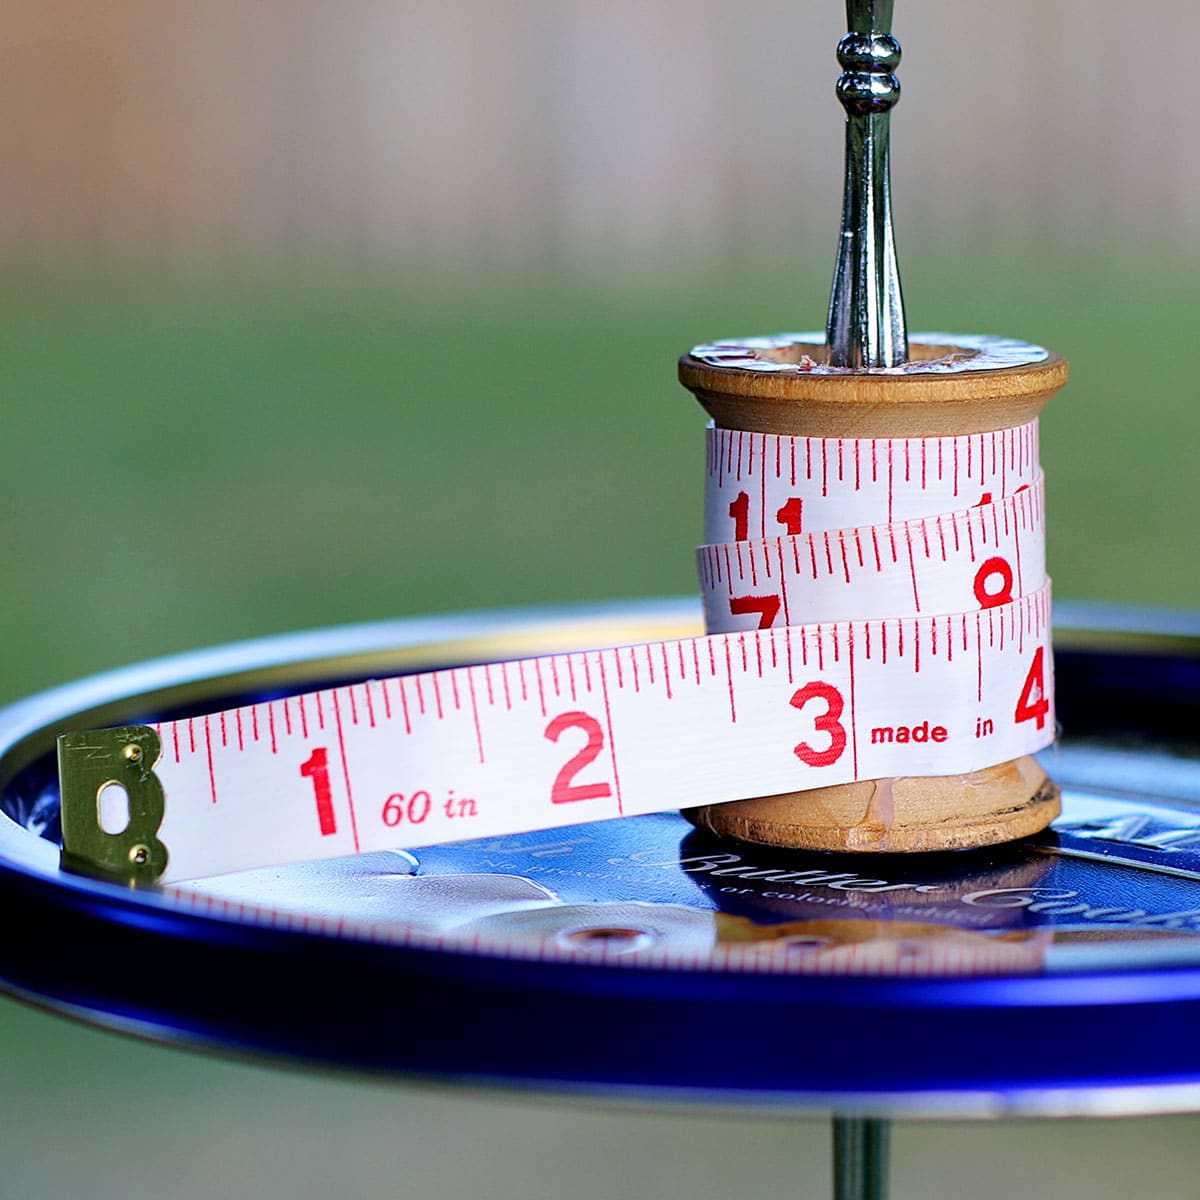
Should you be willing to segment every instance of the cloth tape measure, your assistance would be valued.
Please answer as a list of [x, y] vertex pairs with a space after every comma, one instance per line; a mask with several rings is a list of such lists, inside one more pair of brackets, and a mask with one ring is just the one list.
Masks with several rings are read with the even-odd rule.
[[175, 882], [250, 868], [506, 834], [892, 776], [961, 774], [1036, 751], [1054, 741], [1049, 582], [1044, 570], [1044, 502], [1035, 422], [992, 433], [925, 439], [817, 439], [708, 429], [706, 543], [698, 553], [708, 636], [426, 672], [364, 682], [175, 721], [63, 735], [59, 740], [64, 866], [142, 882]]

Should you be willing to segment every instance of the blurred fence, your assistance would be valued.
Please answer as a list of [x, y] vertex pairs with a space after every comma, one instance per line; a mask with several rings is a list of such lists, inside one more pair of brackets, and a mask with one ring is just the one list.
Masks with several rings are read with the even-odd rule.
[[[833, 235], [838, 209], [841, 114], [833, 96], [834, 46], [845, 25], [839, 0], [342, 0], [8, 0], [0, 17], [0, 255], [9, 259], [174, 260], [253, 253], [493, 263], [530, 258], [663, 261], [711, 247]], [[1128, 5], [1109, 0], [1008, 0], [1003, 4], [899, 0], [895, 28], [905, 50], [902, 103], [893, 118], [897, 217], [903, 227], [963, 236], [986, 224], [1017, 233], [1104, 233], [1194, 239], [1199, 232], [1200, 145], [1187, 115], [1187, 48], [1200, 44], [1200, 7], [1177, 0]]]

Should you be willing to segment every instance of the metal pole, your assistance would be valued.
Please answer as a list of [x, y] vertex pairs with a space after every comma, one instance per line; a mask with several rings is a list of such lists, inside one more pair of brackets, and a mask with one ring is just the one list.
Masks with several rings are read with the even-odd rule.
[[845, 0], [850, 31], [838, 45], [838, 59], [844, 71], [837, 84], [838, 97], [846, 112], [845, 171], [842, 224], [827, 323], [827, 338], [831, 365], [854, 368], [896, 367], [908, 360], [907, 331], [892, 228], [889, 171], [889, 112], [899, 99], [900, 87], [894, 72], [900, 61], [900, 46], [891, 33], [893, 0]]
[[833, 1117], [833, 1200], [888, 1200], [890, 1121], [882, 1119]]

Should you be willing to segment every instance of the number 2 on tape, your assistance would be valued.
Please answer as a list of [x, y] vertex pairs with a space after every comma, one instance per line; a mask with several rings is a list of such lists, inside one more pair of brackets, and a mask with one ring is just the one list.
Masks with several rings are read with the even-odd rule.
[[555, 717], [546, 727], [544, 736], [555, 743], [567, 729], [581, 729], [586, 735], [586, 744], [568, 760], [555, 777], [551, 791], [551, 804], [563, 804], [610, 797], [613, 790], [607, 782], [581, 783], [574, 782], [575, 777], [598, 758], [604, 748], [604, 735], [598, 720], [584, 712], [567, 712]]

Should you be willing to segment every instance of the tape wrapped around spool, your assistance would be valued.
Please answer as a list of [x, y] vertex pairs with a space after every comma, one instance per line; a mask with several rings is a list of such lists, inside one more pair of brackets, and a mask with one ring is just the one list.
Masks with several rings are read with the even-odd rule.
[[[1039, 562], [1030, 586], [1039, 584], [1042, 539], [1036, 419], [1043, 405], [1066, 382], [1067, 362], [1041, 347], [992, 336], [913, 334], [911, 361], [900, 367], [865, 371], [829, 366], [821, 334], [801, 333], [720, 341], [696, 347], [680, 360], [679, 377], [715, 420], [709, 439], [705, 546], [699, 554], [709, 630], [739, 628], [756, 615], [764, 625], [830, 618], [840, 590], [847, 617], [869, 605], [898, 603], [904, 566], [912, 569], [912, 603], [891, 611], [897, 618], [931, 610], [922, 606], [916, 561], [946, 560], [946, 530], [969, 571], [957, 581], [971, 581], [980, 607], [988, 607], [1020, 570], [1021, 546], [1034, 534]], [[1025, 756], [960, 775], [898, 776], [687, 810], [693, 822], [718, 834], [771, 845], [834, 851], [932, 851], [988, 845], [1027, 836], [1045, 828], [1060, 810], [1057, 789], [1034, 760]], [[1038, 508], [1038, 518], [1012, 521], [1012, 552], [994, 553], [961, 543], [980, 515], [965, 511], [976, 506], [994, 512]], [[880, 588], [854, 589], [852, 575], [865, 557], [868, 576], [874, 556]], [[934, 600], [957, 607], [943, 589]], [[882, 569], [889, 554], [897, 572]], [[908, 519], [897, 538], [896, 519]], [[1035, 487], [1036, 506], [1024, 500]]]

